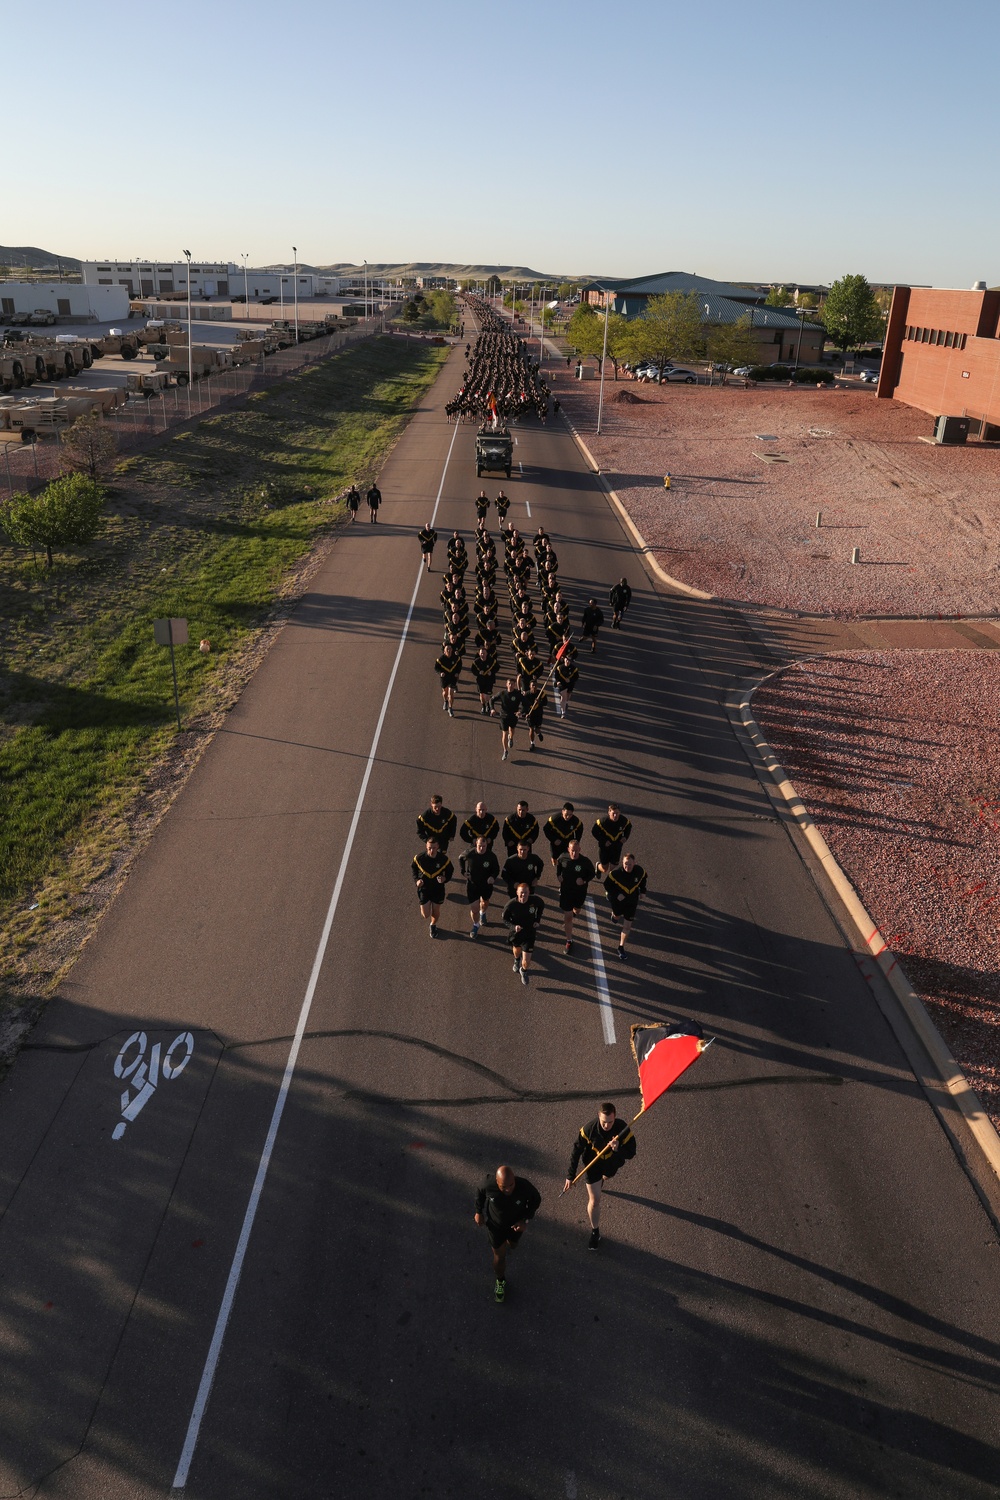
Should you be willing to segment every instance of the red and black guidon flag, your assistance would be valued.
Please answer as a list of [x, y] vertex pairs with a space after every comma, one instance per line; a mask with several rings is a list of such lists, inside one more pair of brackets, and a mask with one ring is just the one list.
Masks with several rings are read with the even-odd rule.
[[697, 1022], [690, 1021], [662, 1024], [633, 1024], [631, 1028], [631, 1047], [638, 1068], [643, 1111], [647, 1110], [698, 1058], [714, 1038], [705, 1039], [702, 1029]]

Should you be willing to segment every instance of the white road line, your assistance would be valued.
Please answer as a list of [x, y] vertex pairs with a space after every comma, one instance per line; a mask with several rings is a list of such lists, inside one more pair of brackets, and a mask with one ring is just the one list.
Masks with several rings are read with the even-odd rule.
[[530, 520], [531, 514], [530, 502], [525, 501], [527, 515]]
[[[172, 1486], [175, 1491], [185, 1488], [213, 1384], [257, 1212], [325, 956], [391, 696], [425, 567], [421, 562], [380, 711], [351, 822], [286, 1065], [217, 1317], [213, 1334]], [[459, 424], [455, 426], [443, 469], [430, 524], [434, 525]]]
[[585, 909], [591, 943], [593, 965], [601, 1015], [602, 1028], [606, 1044], [611, 1045], [616, 1043], [616, 1037], [613, 1012], [605, 968], [596, 911], [592, 897], [588, 897], [585, 905]]

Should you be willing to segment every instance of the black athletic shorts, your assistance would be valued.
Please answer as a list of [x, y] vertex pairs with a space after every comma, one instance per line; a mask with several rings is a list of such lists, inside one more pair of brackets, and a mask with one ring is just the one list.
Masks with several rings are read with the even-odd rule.
[[501, 716], [500, 722], [502, 730], [506, 732], [516, 730], [517, 722], [517, 718], [510, 718]]
[[508, 936], [508, 942], [512, 948], [516, 947], [527, 952], [532, 952], [535, 944], [537, 934], [534, 929], [526, 929], [519, 933], [515, 933], [512, 929]]
[[445, 899], [445, 887], [440, 881], [424, 881], [417, 882], [418, 901], [420, 905], [436, 904], [441, 905]]
[[471, 881], [467, 881], [467, 900], [471, 903], [482, 899], [489, 901], [493, 894], [493, 888], [485, 883], [479, 883]]
[[480, 675], [476, 673], [477, 691], [482, 694], [492, 694], [495, 682], [495, 674]]
[[630, 921], [634, 920], [637, 912], [638, 902], [638, 894], [634, 897], [612, 905], [612, 910], [613, 914], [616, 918]]
[[495, 1250], [507, 1245], [516, 1245], [524, 1231], [503, 1228], [494, 1225], [486, 1219], [486, 1226], [489, 1237], [491, 1248]]
[[560, 890], [559, 899], [559, 906], [561, 911], [580, 911], [585, 903], [587, 896], [586, 890], [579, 893]]

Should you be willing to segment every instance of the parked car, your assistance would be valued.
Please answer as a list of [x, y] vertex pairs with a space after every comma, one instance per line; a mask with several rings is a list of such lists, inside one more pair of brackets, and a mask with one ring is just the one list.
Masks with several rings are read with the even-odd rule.
[[879, 376], [879, 371], [869, 369], [865, 369], [860, 372], [860, 380], [864, 383], [877, 383]]
[[741, 366], [733, 369], [731, 373], [740, 377], [748, 377], [752, 367], [748, 366]]
[[672, 366], [664, 370], [662, 377], [664, 381], [688, 383], [697, 383], [697, 376], [694, 371], [684, 367]]

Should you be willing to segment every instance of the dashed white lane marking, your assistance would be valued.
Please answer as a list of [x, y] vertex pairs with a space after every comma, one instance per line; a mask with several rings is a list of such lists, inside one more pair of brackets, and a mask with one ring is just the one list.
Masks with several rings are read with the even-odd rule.
[[611, 1003], [595, 906], [592, 898], [588, 897], [585, 905], [585, 909], [592, 950], [592, 957], [603, 1032], [606, 1044], [611, 1045], [616, 1043], [616, 1036], [613, 1009]]
[[[173, 1490], [184, 1490], [213, 1384], [255, 1220], [330, 937], [380, 739], [424, 570], [421, 562], [379, 714], [344, 849], [302, 1004], [298, 1021], [224, 1291], [195, 1401], [191, 1412], [182, 1451], [172, 1485]], [[459, 424], [455, 426], [446, 457], [430, 523], [434, 525]]]
[[530, 502], [525, 501], [527, 517], [530, 519], [531, 517], [531, 513]]
[[577, 1500], [577, 1487], [575, 1471], [567, 1471], [565, 1478], [565, 1491], [567, 1500]]

